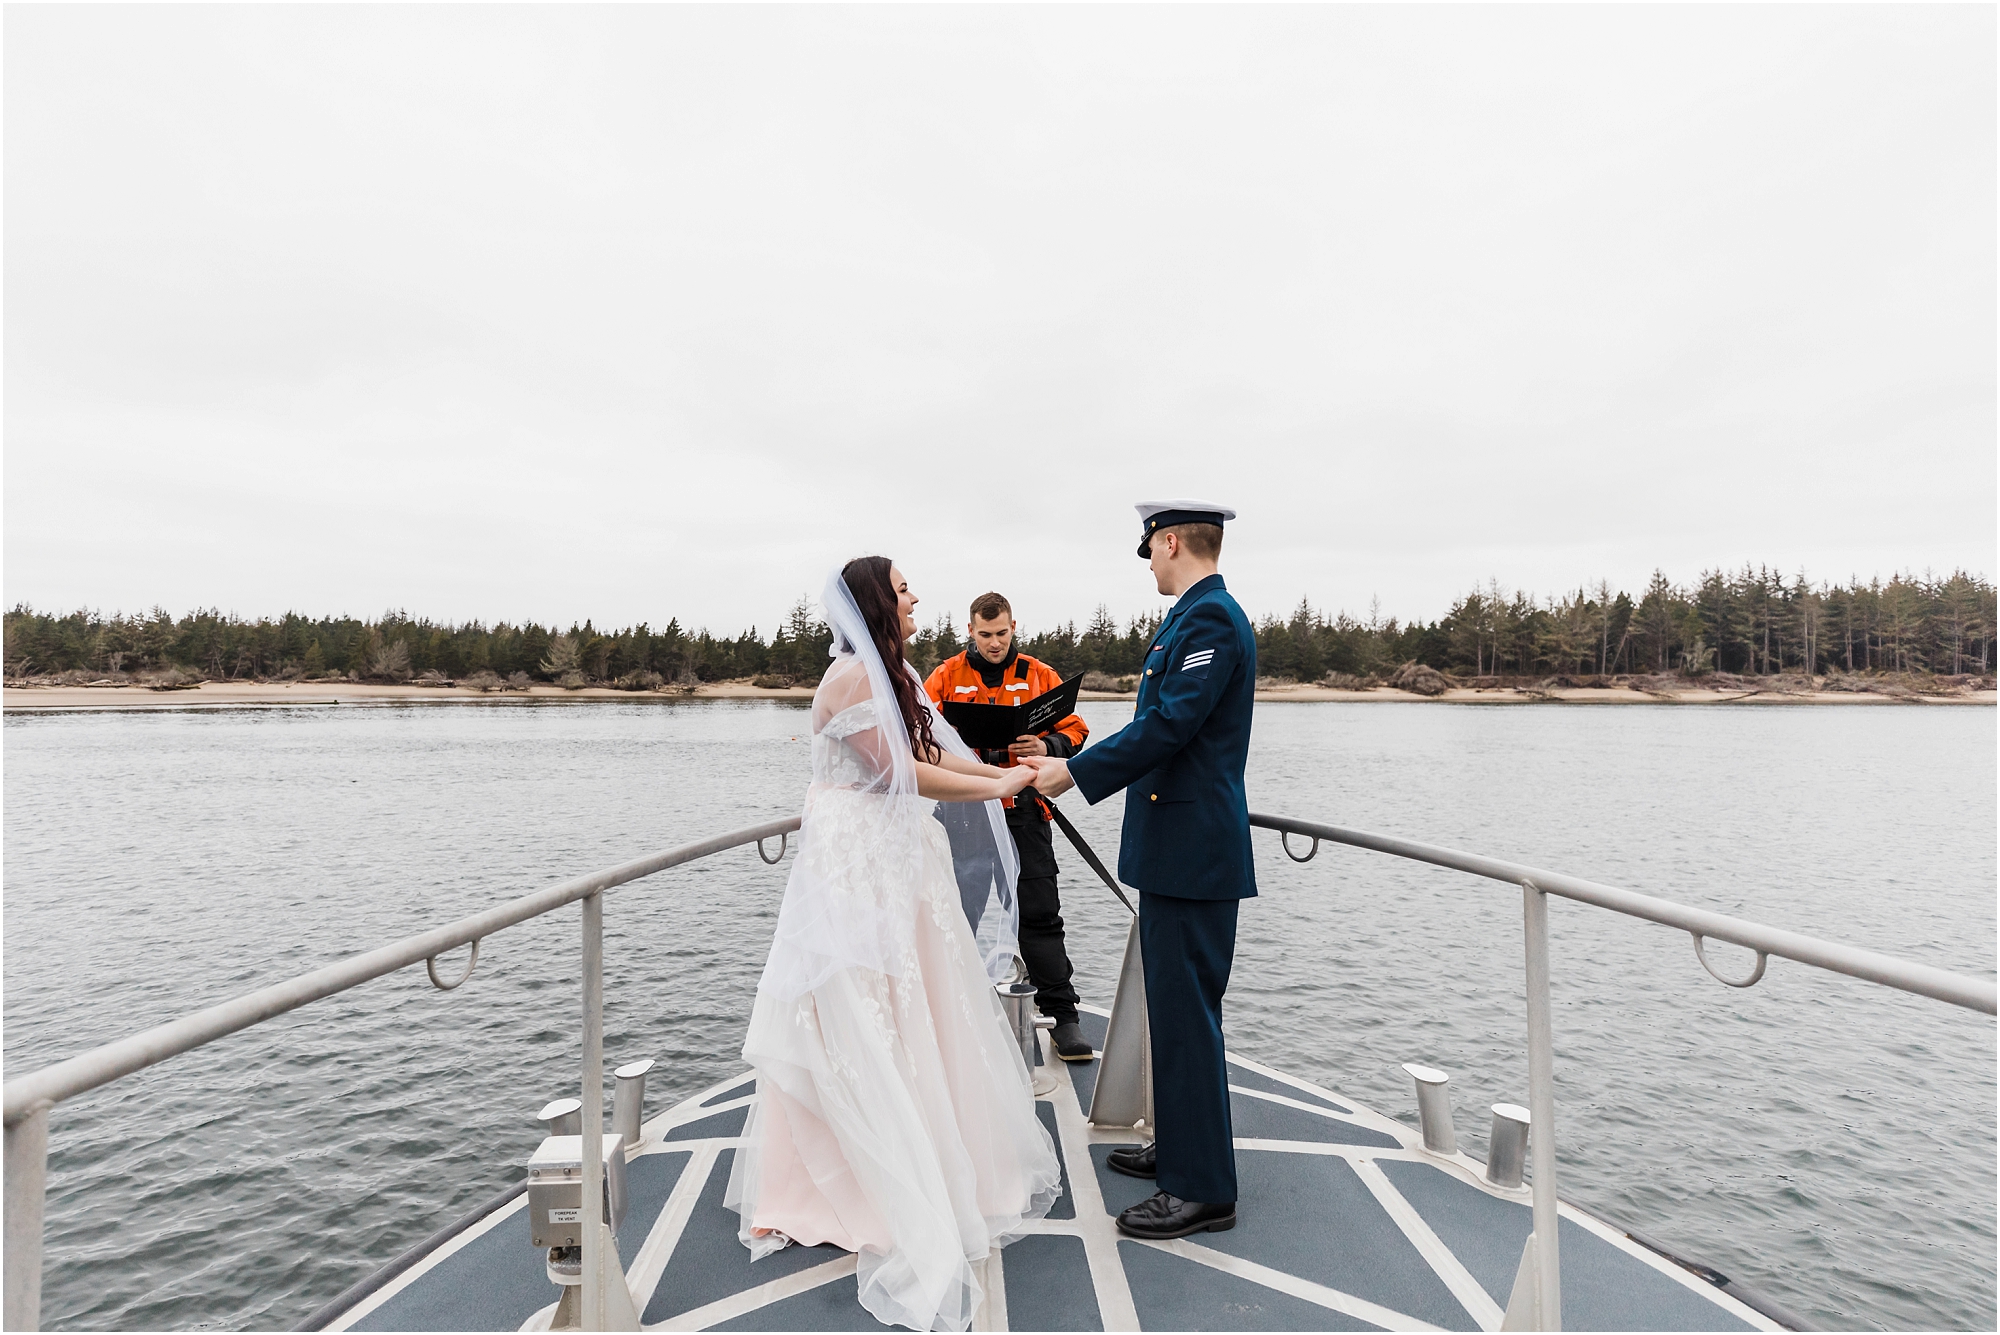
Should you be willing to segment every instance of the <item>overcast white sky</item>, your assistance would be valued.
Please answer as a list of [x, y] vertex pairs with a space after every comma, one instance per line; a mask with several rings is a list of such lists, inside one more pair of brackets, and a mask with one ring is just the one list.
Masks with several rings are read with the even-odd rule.
[[836, 559], [875, 550], [897, 557], [933, 615], [997, 586], [1031, 629], [1108, 604], [1120, 616], [1160, 606], [1134, 547], [1134, 499], [1196, 494], [1236, 505], [1223, 568], [1252, 615], [1297, 604], [1431, 618], [1487, 576], [1534, 592], [1764, 561], [1823, 578], [1960, 566], [1991, 575], [1995, 558], [1995, 12], [1992, 7], [1564, 6], [1539, 8], [11, 7], [5, 13], [5, 599], [50, 608], [345, 612], [769, 627]]

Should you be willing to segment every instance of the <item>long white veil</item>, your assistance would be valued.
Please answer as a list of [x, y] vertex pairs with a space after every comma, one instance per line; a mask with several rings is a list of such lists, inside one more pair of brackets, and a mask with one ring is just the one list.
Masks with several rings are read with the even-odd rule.
[[760, 990], [787, 999], [814, 990], [840, 968], [851, 966], [900, 977], [913, 927], [912, 906], [861, 892], [813, 855], [815, 805], [828, 790], [859, 792], [879, 802], [881, 853], [900, 863], [906, 857], [912, 885], [921, 862], [922, 821], [936, 816], [949, 835], [960, 898], [990, 979], [998, 983], [1013, 977], [1018, 945], [1018, 859], [1000, 801], [932, 803], [918, 795], [911, 738], [891, 687], [891, 671], [909, 674], [919, 706], [928, 712], [933, 737], [941, 748], [976, 763], [976, 755], [932, 707], [912, 666], [885, 663], [837, 566], [828, 576], [821, 603], [832, 636], [831, 663], [815, 695], [812, 711], [814, 773], [803, 815], [800, 842]]

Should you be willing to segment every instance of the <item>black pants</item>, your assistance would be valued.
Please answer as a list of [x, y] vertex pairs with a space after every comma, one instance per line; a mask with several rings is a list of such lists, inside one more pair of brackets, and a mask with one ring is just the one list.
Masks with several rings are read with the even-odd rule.
[[1007, 822], [1019, 855], [1020, 950], [1035, 987], [1038, 1010], [1060, 1023], [1076, 1021], [1078, 997], [1071, 981], [1073, 969], [1066, 952], [1051, 825], [1031, 803], [1023, 802], [1008, 811]]

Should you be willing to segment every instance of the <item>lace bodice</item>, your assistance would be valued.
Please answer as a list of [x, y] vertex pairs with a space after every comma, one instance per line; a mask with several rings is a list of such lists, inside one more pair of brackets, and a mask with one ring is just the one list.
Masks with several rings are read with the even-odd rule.
[[813, 784], [832, 787], [862, 789], [878, 785], [882, 772], [880, 766], [858, 751], [849, 740], [861, 733], [873, 733], [879, 723], [875, 702], [871, 699], [848, 707], [832, 717], [813, 737]]
[[[772, 956], [777, 992], [790, 998], [815, 987], [826, 970], [857, 966], [892, 974], [902, 967], [908, 908], [881, 897], [905, 876], [882, 876], [876, 862], [908, 860], [933, 836], [943, 836], [963, 902], [961, 915], [989, 933], [975, 935], [975, 944], [995, 981], [1010, 975], [1018, 943], [1015, 894], [1018, 860], [999, 802], [947, 803], [922, 795], [897, 681], [877, 651], [838, 571], [825, 596], [838, 648], [815, 692], [811, 713], [811, 781], [805, 796], [799, 843], [801, 854], [790, 879]], [[949, 727], [936, 727], [939, 746], [964, 761], [973, 755]], [[913, 668], [899, 660], [893, 669], [907, 679], [918, 708], [931, 709]], [[854, 863], [865, 849], [868, 868]]]

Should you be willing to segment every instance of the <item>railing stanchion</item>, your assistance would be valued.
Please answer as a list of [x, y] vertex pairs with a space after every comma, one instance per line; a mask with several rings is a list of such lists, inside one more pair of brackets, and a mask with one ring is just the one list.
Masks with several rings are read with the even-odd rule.
[[1532, 1189], [1540, 1330], [1562, 1330], [1558, 1230], [1547, 894], [1530, 881], [1523, 881], [1530, 1099], [1530, 1153], [1534, 1171]]
[[582, 1218], [579, 1229], [583, 1275], [581, 1325], [585, 1331], [605, 1330], [604, 1271], [600, 1254], [604, 1211], [603, 1148], [603, 978], [602, 974], [603, 892], [587, 895], [582, 902], [582, 1117], [581, 1140], [582, 1180]]
[[39, 1304], [41, 1291], [49, 1104], [41, 1103], [4, 1129], [4, 1328], [9, 1331], [39, 1331]]

